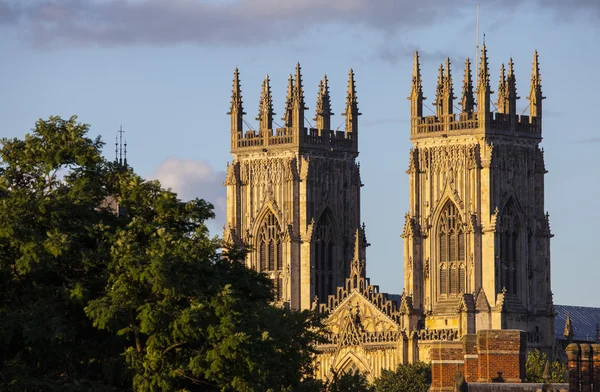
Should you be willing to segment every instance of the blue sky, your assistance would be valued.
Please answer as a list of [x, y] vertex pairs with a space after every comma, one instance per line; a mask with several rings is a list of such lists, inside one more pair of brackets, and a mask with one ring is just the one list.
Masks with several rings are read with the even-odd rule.
[[[144, 178], [158, 178], [185, 198], [202, 197], [216, 204], [217, 220], [210, 225], [218, 235], [224, 220], [224, 188], [222, 184], [226, 162], [230, 161], [228, 112], [233, 68], [240, 68], [246, 120], [255, 127], [261, 83], [266, 73], [270, 75], [277, 121], [282, 116], [287, 76], [299, 61], [302, 66], [309, 120], [313, 117], [318, 81], [327, 73], [335, 114], [343, 111], [348, 70], [355, 70], [360, 110], [360, 160], [362, 173], [362, 217], [368, 228], [368, 276], [386, 292], [402, 292], [402, 241], [400, 237], [408, 202], [409, 104], [406, 98], [409, 94], [413, 51], [420, 50], [426, 103], [431, 108], [438, 66], [448, 56], [452, 60], [456, 91], [459, 95], [465, 57], [474, 57], [476, 1], [461, 0], [226, 0], [0, 0], [0, 117], [2, 121], [0, 137], [23, 137], [40, 117], [77, 115], [107, 142], [106, 155], [114, 158], [114, 136], [122, 123], [129, 145], [129, 161]], [[497, 86], [500, 64], [513, 56], [519, 93], [518, 112], [525, 109], [534, 48], [539, 51], [545, 101], [543, 140], [547, 170], [545, 199], [552, 229], [552, 281], [555, 303], [600, 307], [596, 284], [600, 271], [598, 235], [600, 180], [597, 158], [600, 148], [600, 131], [597, 125], [600, 52], [600, 4], [597, 0], [489, 0], [481, 6], [480, 32], [486, 35], [493, 87]], [[340, 125], [344, 118], [336, 114], [332, 124]]]

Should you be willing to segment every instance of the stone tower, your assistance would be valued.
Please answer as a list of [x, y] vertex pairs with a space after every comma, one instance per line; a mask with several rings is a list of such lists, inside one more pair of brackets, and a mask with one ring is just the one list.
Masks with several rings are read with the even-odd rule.
[[529, 94], [529, 116], [516, 113], [517, 90], [512, 58], [508, 63], [507, 70], [502, 65], [496, 105], [492, 104], [487, 52], [484, 44], [474, 90], [470, 61], [466, 61], [460, 101], [455, 97], [449, 59], [439, 70], [434, 105], [435, 115], [423, 117], [423, 95], [418, 53], [415, 55], [411, 94], [411, 140], [413, 144], [409, 157], [410, 205], [404, 228], [404, 282], [406, 294], [412, 297], [413, 309], [412, 319], [417, 328], [435, 331], [434, 336], [460, 336], [486, 329], [519, 329], [527, 331], [529, 346], [549, 350], [553, 343], [554, 337], [550, 266], [550, 232], [548, 215], [544, 209], [544, 159], [540, 144], [542, 140], [542, 93], [537, 51], [535, 52]]
[[316, 107], [315, 128], [305, 128], [305, 104], [300, 65], [289, 78], [282, 127], [274, 128], [272, 99], [268, 75], [263, 83], [257, 119], [259, 123], [258, 129], [243, 130], [244, 121], [239, 73], [235, 69], [230, 113], [231, 119], [231, 152], [234, 160], [228, 166], [225, 184], [227, 188], [227, 219], [224, 236], [225, 240], [243, 247], [250, 246], [246, 261], [249, 267], [267, 274], [273, 280], [277, 298], [283, 304], [287, 304], [296, 309], [309, 309], [316, 296], [321, 302], [343, 284], [350, 271], [355, 233], [360, 227], [360, 195], [361, 179], [356, 159], [358, 155], [358, 107], [353, 70], [350, 71], [346, 103], [344, 131], [333, 130], [331, 124], [332, 113], [327, 76], [319, 84]]

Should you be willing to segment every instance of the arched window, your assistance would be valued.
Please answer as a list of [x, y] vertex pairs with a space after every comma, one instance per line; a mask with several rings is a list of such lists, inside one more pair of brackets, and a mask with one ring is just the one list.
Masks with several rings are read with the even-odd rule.
[[327, 301], [327, 295], [334, 294], [334, 272], [335, 268], [334, 251], [335, 245], [333, 231], [333, 224], [330, 210], [325, 210], [320, 218], [313, 235], [313, 243], [315, 251], [315, 294], [321, 302]]
[[455, 204], [449, 201], [445, 205], [440, 215], [437, 225], [438, 241], [437, 245], [438, 249], [438, 259], [440, 275], [439, 278], [439, 289], [441, 295], [455, 295], [466, 291], [466, 285], [465, 256], [466, 253], [464, 229], [461, 216]]
[[498, 235], [500, 240], [499, 255], [500, 268], [504, 273], [501, 278], [501, 288], [506, 288], [507, 294], [518, 295], [518, 285], [519, 271], [521, 264], [521, 247], [520, 242], [522, 229], [514, 200], [511, 198], [504, 207], [500, 219], [500, 229]]
[[283, 235], [278, 221], [274, 214], [270, 212], [264, 218], [258, 231], [257, 240], [258, 255], [259, 259], [257, 264], [262, 272], [268, 274], [273, 280], [273, 284], [275, 291], [276, 300], [281, 300], [283, 296]]

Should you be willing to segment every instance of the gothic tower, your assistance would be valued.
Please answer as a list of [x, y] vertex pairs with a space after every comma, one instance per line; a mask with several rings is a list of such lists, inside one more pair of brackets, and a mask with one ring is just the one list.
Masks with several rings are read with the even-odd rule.
[[316, 107], [315, 128], [305, 128], [305, 104], [300, 65], [296, 65], [295, 75], [289, 77], [282, 127], [273, 128], [273, 106], [268, 75], [263, 82], [258, 114], [259, 129], [243, 129], [244, 123], [240, 82], [237, 68], [234, 73], [233, 90], [230, 112], [231, 120], [231, 151], [234, 161], [228, 165], [225, 184], [227, 188], [227, 220], [224, 236], [225, 240], [250, 249], [246, 261], [249, 267], [267, 274], [273, 280], [278, 300], [296, 309], [309, 309], [316, 297], [323, 302], [349, 276], [356, 230], [360, 227], [360, 195], [361, 179], [356, 159], [358, 155], [358, 107], [353, 70], [350, 71], [345, 112], [345, 131], [333, 130], [331, 124], [332, 113], [327, 76], [319, 84]]
[[[549, 350], [554, 340], [552, 293], [550, 283], [550, 232], [548, 216], [544, 209], [544, 158], [540, 143], [542, 139], [542, 94], [537, 52], [535, 53], [529, 95], [529, 115], [519, 115], [516, 111], [517, 90], [512, 58], [508, 63], [507, 72], [502, 65], [496, 105], [492, 104], [487, 52], [484, 44], [474, 91], [469, 60], [466, 61], [460, 102], [455, 101], [450, 61], [440, 66], [435, 99], [435, 116], [423, 116], [423, 95], [418, 53], [415, 57], [411, 96], [411, 140], [413, 144], [409, 157], [410, 205], [404, 229], [404, 281], [406, 294], [412, 297], [414, 323], [421, 328], [445, 333], [438, 336], [459, 336], [485, 329], [520, 329], [528, 332], [529, 346]], [[459, 109], [461, 113], [455, 114], [453, 108]]]

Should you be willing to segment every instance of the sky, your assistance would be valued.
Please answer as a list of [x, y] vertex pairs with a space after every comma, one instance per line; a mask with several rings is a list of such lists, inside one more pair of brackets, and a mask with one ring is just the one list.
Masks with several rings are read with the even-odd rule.
[[[277, 122], [283, 112], [287, 75], [293, 72], [296, 62], [301, 63], [309, 121], [313, 117], [319, 80], [327, 73], [331, 92], [335, 126], [342, 124], [348, 69], [354, 69], [361, 115], [359, 156], [362, 178], [362, 220], [366, 223], [368, 240], [367, 273], [383, 292], [400, 293], [403, 288], [403, 243], [400, 237], [408, 204], [409, 101], [413, 51], [420, 52], [426, 106], [432, 107], [438, 66], [449, 56], [455, 78], [455, 94], [459, 96], [464, 60], [476, 54], [476, 1], [460, 0], [7, 0], [0, 0], [0, 137], [23, 137], [40, 117], [77, 115], [80, 121], [91, 125], [90, 134], [106, 141], [105, 156], [114, 159], [114, 139], [121, 124], [126, 133], [129, 163], [145, 178], [158, 179], [185, 199], [201, 197], [214, 203], [217, 219], [209, 224], [214, 235], [219, 235], [225, 219], [224, 169], [231, 158], [229, 150], [229, 107], [233, 69], [239, 67], [247, 122], [255, 129], [261, 84], [266, 73], [270, 76]], [[525, 110], [534, 49], [539, 51], [544, 96], [543, 146], [547, 168], [545, 199], [552, 232], [552, 286], [555, 304], [600, 306], [596, 283], [600, 274], [600, 242], [598, 238], [600, 179], [597, 155], [600, 151], [600, 131], [597, 124], [600, 84], [600, 0], [487, 0], [480, 7], [480, 44], [485, 34], [494, 91], [498, 82], [500, 65], [513, 57], [519, 94], [518, 112]]]

